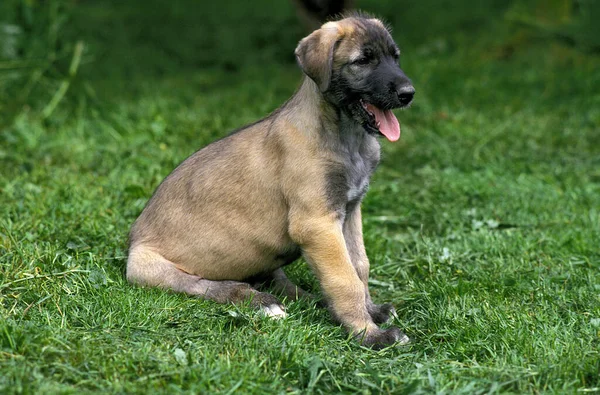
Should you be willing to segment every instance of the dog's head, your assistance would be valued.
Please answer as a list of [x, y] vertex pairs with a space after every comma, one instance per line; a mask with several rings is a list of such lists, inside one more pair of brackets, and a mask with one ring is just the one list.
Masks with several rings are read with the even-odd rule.
[[354, 16], [337, 21], [327, 23], [301, 41], [295, 51], [297, 60], [304, 73], [316, 83], [324, 97], [364, 127], [367, 132], [375, 134], [381, 133], [391, 141], [397, 140], [400, 135], [399, 123], [391, 110], [408, 106], [412, 101], [415, 91], [410, 80], [404, 73], [399, 65], [400, 52], [384, 24], [378, 19], [361, 16]]

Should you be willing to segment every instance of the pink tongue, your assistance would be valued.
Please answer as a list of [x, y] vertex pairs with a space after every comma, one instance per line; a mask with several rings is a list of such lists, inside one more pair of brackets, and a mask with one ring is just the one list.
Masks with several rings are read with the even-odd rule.
[[401, 131], [399, 122], [396, 117], [391, 110], [381, 110], [370, 104], [366, 104], [368, 110], [373, 113], [377, 121], [380, 125], [379, 130], [388, 140], [392, 142], [397, 141], [400, 137]]

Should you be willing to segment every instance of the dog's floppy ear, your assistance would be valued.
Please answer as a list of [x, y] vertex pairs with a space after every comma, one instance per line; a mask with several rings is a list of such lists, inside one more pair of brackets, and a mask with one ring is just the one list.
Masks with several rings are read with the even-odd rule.
[[332, 70], [334, 48], [341, 38], [340, 30], [335, 22], [329, 22], [322, 26], [322, 27], [300, 41], [295, 51], [296, 58], [303, 72], [317, 84], [321, 92], [325, 92], [329, 86]]

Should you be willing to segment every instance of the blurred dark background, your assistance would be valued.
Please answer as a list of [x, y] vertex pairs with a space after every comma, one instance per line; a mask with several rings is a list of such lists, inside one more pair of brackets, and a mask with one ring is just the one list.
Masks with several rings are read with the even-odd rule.
[[[158, 79], [181, 77], [199, 70], [206, 70], [228, 76], [222, 79], [207, 77], [202, 84], [238, 84], [253, 74], [251, 70], [279, 70], [294, 66], [293, 51], [298, 40], [304, 36], [310, 23], [298, 9], [297, 1], [251, 1], [222, 0], [217, 2], [190, 0], [161, 1], [25, 0], [3, 0], [0, 5], [0, 125], [7, 126], [22, 112], [36, 113], [44, 119], [51, 119], [57, 109], [75, 105], [85, 98], [87, 103], [101, 107], [109, 104], [115, 96], [131, 95], [144, 83]], [[417, 61], [436, 62], [436, 55], [451, 56], [456, 52], [472, 52], [472, 65], [465, 64], [465, 70], [477, 63], [503, 62], [519, 51], [554, 51], [553, 57], [562, 58], [561, 51], [573, 50], [586, 56], [600, 51], [600, 2], [592, 0], [492, 0], [484, 2], [433, 0], [418, 1], [386, 1], [364, 0], [352, 2], [355, 8], [367, 11], [383, 18], [390, 24], [410, 66], [418, 67]], [[545, 54], [529, 60], [543, 67]], [[254, 77], [268, 79], [269, 73], [259, 71]], [[443, 75], [443, 79], [454, 79], [457, 75]]]

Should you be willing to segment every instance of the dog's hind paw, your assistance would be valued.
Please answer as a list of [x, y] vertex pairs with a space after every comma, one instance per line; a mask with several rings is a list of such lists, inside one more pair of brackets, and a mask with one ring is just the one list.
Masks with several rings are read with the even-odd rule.
[[268, 306], [262, 306], [261, 308], [261, 312], [266, 316], [275, 319], [279, 319], [287, 317], [287, 314], [282, 307], [282, 306], [276, 304], [272, 304]]

